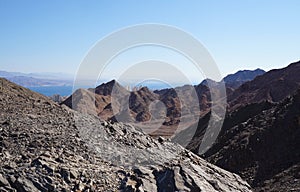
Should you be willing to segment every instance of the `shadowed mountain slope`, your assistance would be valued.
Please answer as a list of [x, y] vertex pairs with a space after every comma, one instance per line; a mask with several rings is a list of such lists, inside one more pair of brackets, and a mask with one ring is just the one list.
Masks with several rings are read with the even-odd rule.
[[[295, 189], [300, 190], [300, 176], [296, 170], [300, 170], [300, 153], [299, 149], [300, 141], [300, 90], [293, 96], [287, 98], [281, 102], [277, 103], [271, 103], [267, 101], [259, 103], [249, 104], [235, 111], [228, 113], [225, 119], [222, 129], [216, 142], [203, 156], [208, 161], [225, 169], [239, 174], [245, 179], [258, 191], [262, 190], [271, 191], [291, 191]], [[200, 119], [197, 131], [193, 139], [189, 144], [187, 148], [197, 153], [207, 126], [211, 114], [208, 114]], [[287, 182], [288, 178], [293, 179]]]
[[[296, 62], [283, 69], [272, 70], [244, 84], [234, 91], [229, 97], [229, 104], [231, 105], [227, 114], [221, 131], [216, 142], [203, 156], [207, 160], [225, 169], [239, 174], [245, 179], [258, 191], [300, 191], [299, 171], [300, 167], [300, 152], [298, 147], [300, 143], [300, 75], [300, 63]], [[210, 119], [211, 114], [209, 113], [199, 119], [197, 130], [192, 140], [187, 145], [188, 148], [197, 154]], [[182, 140], [179, 136], [188, 134], [190, 127], [173, 139]]]
[[[250, 105], [229, 117], [232, 122], [239, 120], [239, 116], [253, 113], [250, 118], [244, 118], [245, 121], [234, 126], [225, 125], [223, 132], [220, 136], [215, 146], [210, 151], [205, 154], [207, 159], [211, 162], [228, 170], [239, 174], [260, 191], [261, 188], [274, 191], [274, 190], [281, 191], [285, 190], [289, 191], [295, 189], [300, 190], [300, 177], [299, 172], [290, 172], [290, 169], [300, 169], [300, 152], [299, 148], [300, 142], [300, 90], [294, 97], [290, 97], [280, 103], [271, 105], [266, 103], [256, 104]], [[285, 183], [287, 176], [295, 178], [287, 183]], [[257, 113], [260, 108], [261, 112]]]

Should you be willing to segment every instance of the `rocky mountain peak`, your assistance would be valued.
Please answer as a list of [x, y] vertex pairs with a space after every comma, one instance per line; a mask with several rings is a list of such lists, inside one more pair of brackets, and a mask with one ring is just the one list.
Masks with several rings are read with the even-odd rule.
[[262, 75], [266, 72], [264, 70], [257, 68], [259, 69], [253, 70], [241, 70], [233, 74], [228, 75], [222, 80], [225, 82], [226, 86], [232, 88], [236, 89], [237, 88], [244, 83], [250, 81], [254, 79], [258, 76]]
[[112, 80], [106, 83], [103, 83], [95, 88], [95, 90], [94, 90], [96, 94], [107, 96], [112, 94], [113, 91], [117, 92], [119, 91], [123, 91], [123, 92], [127, 90], [121, 86], [116, 80]]
[[251, 81], [245, 83], [234, 91], [228, 96], [228, 101], [231, 107], [232, 108], [236, 108], [242, 105], [246, 104], [259, 102], [267, 100], [273, 102], [278, 102], [282, 100], [288, 96], [293, 94], [299, 88], [300, 82], [300, 75], [299, 77], [300, 69], [300, 62], [295, 62], [284, 68], [280, 69], [276, 69], [269, 71], [264, 74], [257, 77]]

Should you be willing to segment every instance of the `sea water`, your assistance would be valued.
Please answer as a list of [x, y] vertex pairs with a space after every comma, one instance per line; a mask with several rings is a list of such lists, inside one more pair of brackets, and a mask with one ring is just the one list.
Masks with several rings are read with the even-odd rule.
[[70, 96], [72, 94], [73, 90], [73, 86], [44, 86], [40, 87], [26, 87], [29, 89], [33, 91], [37, 92], [46, 96], [51, 96], [57, 94], [61, 95], [62, 96]]

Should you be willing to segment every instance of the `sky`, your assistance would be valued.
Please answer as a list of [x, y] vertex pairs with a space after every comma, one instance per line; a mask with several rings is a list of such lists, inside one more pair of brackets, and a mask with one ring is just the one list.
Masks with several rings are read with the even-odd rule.
[[[76, 73], [82, 60], [97, 42], [113, 32], [129, 26], [147, 23], [156, 23], [174, 26], [190, 34], [200, 41], [213, 57], [219, 69], [222, 76], [244, 69], [253, 69], [260, 68], [266, 70], [285, 67], [292, 62], [300, 60], [300, 14], [299, 10], [300, 1], [296, 0], [225, 0], [194, 0], [182, 1], [176, 0], [154, 0], [148, 1], [126, 0], [63, 0], [40, 1], [36, 0], [0, 0], [0, 70], [24, 72], [51, 72]], [[120, 56], [118, 64], [114, 64], [111, 68], [117, 70], [120, 63], [124, 65], [135, 60], [122, 60]], [[134, 54], [129, 52], [127, 57], [137, 55], [142, 55], [138, 49]], [[190, 75], [194, 76], [192, 67], [185, 67]], [[175, 61], [173, 52], [170, 56]], [[144, 49], [144, 53], [152, 51]]]

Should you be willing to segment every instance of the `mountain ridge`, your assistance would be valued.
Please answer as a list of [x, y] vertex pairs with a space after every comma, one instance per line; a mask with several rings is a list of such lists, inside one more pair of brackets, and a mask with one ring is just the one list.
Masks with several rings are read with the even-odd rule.
[[265, 71], [259, 68], [258, 68], [254, 70], [240, 70], [233, 74], [230, 74], [223, 78], [224, 83], [225, 81], [226, 86], [230, 87], [235, 89], [242, 85], [244, 83], [248, 81], [250, 81], [257, 77], [257, 76], [262, 75], [267, 71]]
[[73, 84], [73, 78], [66, 74], [52, 73], [28, 73], [14, 72], [0, 71], [0, 77], [2, 77], [7, 79], [19, 85], [26, 87], [31, 87], [50, 86], [69, 86]]
[[[121, 122], [134, 123], [138, 126], [145, 122], [149, 127], [152, 123], [161, 128], [151, 132], [152, 128], [148, 128], [149, 132], [152, 136], [162, 136], [169, 137], [173, 135], [175, 130], [179, 131], [182, 128], [190, 126], [196, 122], [195, 115], [202, 116], [206, 114], [210, 110], [211, 104], [211, 91], [214, 90], [218, 95], [218, 86], [223, 86], [218, 82], [207, 79], [197, 85], [186, 85], [178, 87], [155, 90], [150, 90], [146, 87], [140, 87], [137, 89], [130, 91], [125, 88], [115, 80], [103, 83], [95, 88], [88, 89], [90, 97], [85, 97], [86, 101], [85, 102], [83, 94], [74, 93], [62, 103], [76, 110], [99, 116], [102, 120], [110, 120], [116, 122]], [[248, 77], [243, 81], [247, 81], [256, 75], [263, 72], [260, 70], [252, 71], [248, 70], [243, 72], [243, 76], [238, 78], [241, 83], [241, 78]], [[159, 102], [161, 107], [159, 107], [160, 111], [152, 112], [149, 109], [150, 105], [156, 103]], [[233, 88], [227, 86], [227, 93], [233, 92]], [[208, 83], [212, 86], [217, 88], [209, 89]], [[182, 124], [180, 129], [177, 128], [180, 123]], [[230, 76], [235, 77], [237, 73]], [[199, 103], [199, 105], [194, 105], [194, 103]], [[162, 121], [162, 125], [157, 124]], [[252, 75], [244, 75], [249, 73]], [[95, 99], [87, 99], [93, 97]]]
[[245, 83], [239, 87], [230, 94], [228, 95], [228, 99], [229, 105], [233, 108], [239, 107], [239, 105], [244, 104], [259, 102], [266, 100], [274, 102], [277, 102], [292, 94], [299, 88], [300, 84], [300, 76], [298, 75], [300, 72], [300, 61], [291, 64], [284, 68], [271, 70], [263, 75], [258, 76], [254, 79]]

